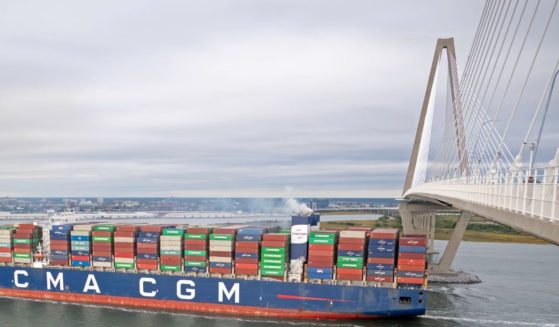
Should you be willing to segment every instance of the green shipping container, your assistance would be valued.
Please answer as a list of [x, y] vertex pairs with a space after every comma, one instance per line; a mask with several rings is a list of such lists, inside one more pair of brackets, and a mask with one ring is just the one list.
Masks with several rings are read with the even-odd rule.
[[118, 269], [134, 269], [135, 267], [135, 263], [125, 263], [115, 262], [114, 265], [115, 268]]
[[206, 257], [207, 255], [207, 251], [201, 250], [185, 250], [184, 253], [185, 256], [197, 256]]
[[32, 258], [32, 254], [30, 253], [14, 252], [13, 255], [14, 258], [24, 258], [28, 259]]
[[361, 263], [341, 262], [338, 262], [337, 267], [340, 268], [354, 268], [361, 269], [363, 268], [363, 264]]
[[13, 240], [13, 243], [16, 244], [32, 244], [32, 240], [30, 239], [17, 239], [17, 238]]
[[93, 231], [105, 231], [114, 232], [116, 229], [117, 228], [113, 225], [95, 225], [97, 226], [93, 226]]
[[285, 260], [286, 256], [285, 253], [262, 253], [261, 256], [261, 260], [271, 259], [278, 260]]
[[263, 264], [269, 264], [282, 265], [282, 267], [285, 263], [285, 259], [262, 259], [261, 262]]
[[164, 228], [162, 232], [163, 235], [183, 235], [185, 231], [183, 229], [171, 228]]
[[205, 234], [184, 234], [184, 238], [186, 239], [199, 240], [203, 240], [207, 239], [207, 235]]
[[17, 228], [18, 227], [12, 226], [0, 226], [0, 230], [16, 230]]
[[310, 232], [310, 236], [311, 238], [324, 239], [334, 239], [336, 238], [336, 234], [335, 233], [323, 232], [312, 231]]
[[286, 253], [286, 248], [267, 247], [262, 247], [261, 249], [261, 253], [264, 254], [281, 254], [285, 255]]
[[309, 242], [309, 244], [326, 244], [331, 245], [335, 244], [335, 240], [333, 237], [332, 239], [326, 238], [316, 238], [312, 236], [311, 235]]
[[95, 236], [92, 238], [93, 242], [112, 242], [113, 238], [112, 237], [104, 236]]
[[283, 277], [285, 273], [285, 271], [284, 270], [266, 269], [261, 269], [261, 275], [264, 276], [278, 276]]
[[206, 261], [185, 261], [184, 264], [185, 266], [194, 267], [206, 267]]
[[233, 240], [234, 235], [230, 234], [210, 234], [210, 240]]
[[271, 264], [261, 263], [261, 269], [270, 270], [285, 270], [285, 266], [280, 264]]
[[342, 256], [338, 256], [337, 259], [338, 264], [341, 263], [358, 263], [362, 265], [364, 260], [363, 257], [354, 257]]
[[166, 255], [181, 256], [181, 251], [179, 250], [161, 250], [161, 255]]
[[169, 265], [161, 265], [160, 268], [161, 271], [174, 271], [172, 272], [182, 271], [182, 267], [181, 266]]

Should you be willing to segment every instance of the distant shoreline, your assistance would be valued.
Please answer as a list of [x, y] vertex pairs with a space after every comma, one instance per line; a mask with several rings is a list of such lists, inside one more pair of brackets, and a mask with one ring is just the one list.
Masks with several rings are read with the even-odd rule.
[[[548, 242], [541, 240], [530, 235], [514, 231], [510, 232], [499, 231], [495, 231], [494, 226], [501, 226], [494, 224], [487, 224], [487, 227], [483, 224], [473, 222], [476, 229], [484, 228], [487, 230], [466, 230], [463, 240], [473, 242], [511, 243], [528, 244], [549, 244]], [[339, 227], [360, 226], [372, 228], [382, 227], [401, 228], [401, 224], [399, 219], [391, 218], [385, 216], [377, 220], [342, 220], [321, 222], [321, 227]], [[453, 230], [452, 228], [437, 228], [435, 234], [435, 240], [449, 240]]]

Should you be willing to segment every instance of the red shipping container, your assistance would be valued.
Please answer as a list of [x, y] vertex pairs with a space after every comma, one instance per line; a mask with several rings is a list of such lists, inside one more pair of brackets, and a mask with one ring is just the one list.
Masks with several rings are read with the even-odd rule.
[[421, 265], [425, 266], [425, 260], [417, 259], [411, 259], [403, 258], [399, 258], [398, 260], [398, 264], [404, 265], [408, 265], [417, 266]]
[[119, 231], [128, 232], [137, 232], [139, 229], [139, 227], [134, 225], [120, 225], [116, 226], [116, 231], [121, 232]]
[[251, 275], [255, 276], [258, 275], [258, 268], [254, 269], [239, 268], [235, 268], [235, 271], [236, 275]]
[[325, 244], [309, 244], [309, 250], [313, 250], [324, 251], [334, 252], [335, 250], [335, 245]]
[[93, 231], [92, 233], [92, 237], [100, 236], [101, 237], [110, 237], [112, 236], [112, 232], [106, 231]]
[[364, 244], [344, 244], [340, 243], [339, 245], [338, 243], [338, 250], [344, 250], [360, 251], [364, 251], [365, 247]]
[[397, 283], [402, 284], [408, 284], [423, 285], [425, 281], [425, 279], [423, 278], [403, 277], [397, 277]]
[[71, 259], [77, 261], [88, 261], [90, 260], [90, 256], [83, 256], [71, 255]]
[[365, 245], [366, 239], [364, 238], [339, 238], [338, 243], [341, 244], [358, 244], [363, 246]]
[[307, 264], [308, 267], [314, 267], [319, 268], [326, 267], [330, 267], [334, 265], [334, 260], [332, 259], [322, 260], [318, 260], [311, 258], [309, 258], [309, 260]]
[[160, 259], [160, 263], [164, 265], [181, 265], [182, 261], [182, 258], [179, 256], [161, 256]]
[[[340, 280], [355, 281], [359, 281], [363, 280], [363, 276], [361, 274], [359, 275], [349, 274], [337, 272], [337, 279]], [[356, 269], [354, 270], [361, 271], [360, 269]]]
[[348, 268], [337, 268], [337, 273], [339, 274], [348, 275], [361, 276], [363, 271], [362, 269]]
[[397, 229], [390, 229], [376, 228], [378, 229], [374, 229], [369, 235], [369, 238], [384, 239], [396, 239], [398, 238], [399, 230]]
[[185, 256], [184, 259], [186, 261], [205, 261], [206, 259], [206, 257], [204, 256]]
[[276, 241], [287, 242], [287, 241], [289, 238], [289, 234], [264, 234], [263, 236], [263, 240], [268, 241]]
[[408, 237], [402, 236], [399, 241], [399, 245], [402, 246], [426, 246], [427, 244], [427, 239], [423, 237], [422, 238], [416, 237]]
[[35, 225], [31, 223], [19, 223], [17, 226], [18, 229], [31, 229], [31, 230], [35, 228]]
[[399, 271], [414, 271], [421, 272], [425, 271], [425, 265], [404, 265], [398, 264], [397, 268], [398, 268]]
[[258, 258], [236, 258], [235, 261], [236, 263], [251, 264], [258, 264], [259, 261]]
[[380, 258], [370, 257], [367, 259], [367, 263], [376, 264], [393, 264], [395, 263], [395, 259], [393, 258]]
[[[120, 247], [125, 248], [134, 247], [136, 243], [132, 242], [114, 242], [113, 244], [115, 248]], [[140, 244], [139, 242], [138, 244]], [[144, 244], [143, 242], [142, 244]]]
[[134, 247], [115, 247], [114, 250], [115, 253], [134, 253], [136, 252]]
[[313, 250], [309, 250], [309, 257], [314, 256], [335, 257], [334, 256], [334, 252], [330, 251], [325, 251]]
[[65, 260], [50, 260], [49, 263], [50, 265], [63, 266], [68, 266], [69, 264], [69, 262]]
[[258, 263], [254, 264], [255, 263], [240, 263], [236, 262], [235, 264], [235, 268], [246, 269], [257, 269], [259, 268]]
[[137, 265], [137, 269], [142, 270], [158, 270], [158, 265], [157, 263], [153, 264], [141, 263], [143, 264], [138, 263]]
[[162, 229], [166, 227], [167, 226], [157, 225], [152, 225], [148, 226], [140, 226], [140, 231], [142, 232], [146, 232], [161, 233]]
[[11, 262], [12, 262], [12, 258], [10, 257], [0, 257], [0, 262], [6, 263]]
[[31, 239], [33, 238], [33, 234], [31, 233], [25, 233], [17, 231], [13, 236], [14, 239]]
[[221, 267], [210, 267], [209, 269], [210, 273], [227, 274], [231, 274], [232, 271], [231, 268]]
[[366, 280], [372, 282], [388, 282], [392, 283], [394, 280], [392, 276], [366, 276]]
[[225, 251], [210, 251], [210, 256], [227, 257], [231, 257], [233, 256], [233, 252]]
[[70, 246], [68, 245], [52, 245], [51, 243], [50, 249], [53, 250], [57, 250], [68, 251], [70, 250]]
[[10, 248], [4, 247], [0, 247], [0, 252], [3, 253], [11, 253], [12, 251], [12, 249]]
[[152, 259], [138, 258], [137, 261], [138, 264], [153, 264], [157, 265], [158, 261], [157, 259]]
[[53, 245], [69, 245], [70, 243], [69, 241], [61, 240], [51, 240], [50, 243], [51, 247]]
[[185, 244], [184, 249], [189, 250], [202, 250], [207, 251], [208, 247], [208, 246], [204, 244], [205, 245], [186, 245]]
[[[238, 249], [249, 250], [253, 250], [258, 251], [259, 247], [259, 242], [257, 241], [243, 241], [241, 242], [236, 242], [235, 244], [235, 248]], [[243, 252], [250, 252], [248, 251], [240, 251]]]
[[424, 253], [411, 253], [399, 252], [398, 257], [400, 258], [413, 259], [417, 259], [425, 261], [426, 259], [426, 254]]
[[159, 247], [160, 246], [156, 243], [137, 243], [137, 249], [148, 250], [157, 250]]
[[[114, 232], [114, 237], [135, 237], [136, 235], [136, 231], [124, 230], [120, 230], [117, 226], [117, 230], [118, 231]], [[129, 226], [132, 227], [134, 226]]]
[[108, 251], [97, 251], [94, 249], [92, 253], [93, 256], [99, 256], [108, 257], [112, 256], [112, 252], [110, 251], [106, 252]]
[[202, 245], [207, 245], [207, 240], [197, 240], [185, 239], [184, 242], [185, 247], [188, 246], [193, 245], [197, 246]]
[[278, 241], [264, 240], [266, 241], [262, 241], [262, 247], [274, 247], [283, 248], [287, 246], [287, 242], [285, 241]]
[[234, 228], [214, 228], [213, 233], [214, 234], [225, 234], [232, 235], [236, 234], [236, 229]]
[[24, 250], [31, 251], [32, 247], [32, 245], [30, 244], [14, 244], [13, 246], [14, 250]]
[[103, 242], [93, 242], [92, 244], [92, 248], [95, 249], [107, 249], [109, 250], [113, 248], [112, 244], [111, 243]]
[[185, 231], [190, 234], [208, 234], [211, 232], [211, 228], [205, 227], [190, 227]]
[[133, 259], [135, 257], [135, 253], [129, 252], [115, 252], [114, 255], [115, 258], [122, 258]]

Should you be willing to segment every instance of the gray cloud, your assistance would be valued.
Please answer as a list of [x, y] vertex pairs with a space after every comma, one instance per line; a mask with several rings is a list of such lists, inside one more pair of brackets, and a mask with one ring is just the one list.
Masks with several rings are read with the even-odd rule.
[[282, 196], [286, 186], [293, 186], [295, 195], [322, 196], [398, 196], [401, 190], [436, 38], [455, 36], [460, 64], [464, 64], [484, 3], [465, 1], [215, 1], [211, 2], [139, 1], [77, 3], [71, 1], [47, 2], [1, 2], [0, 7], [0, 177], [0, 194], [20, 196]]

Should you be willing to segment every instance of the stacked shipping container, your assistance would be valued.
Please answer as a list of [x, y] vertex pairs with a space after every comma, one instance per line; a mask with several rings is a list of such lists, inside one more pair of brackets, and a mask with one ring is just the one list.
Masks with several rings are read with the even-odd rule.
[[346, 230], [340, 232], [340, 235], [338, 247], [337, 262], [337, 280], [344, 280], [359, 281], [363, 280], [363, 270], [365, 258], [365, 249], [367, 233], [361, 230]]
[[235, 261], [234, 265], [235, 269], [235, 274], [240, 275], [257, 276], [259, 273], [259, 255], [260, 245], [265, 229], [261, 228], [240, 228], [237, 232], [235, 246]]
[[337, 232], [333, 231], [310, 231], [309, 248], [309, 253], [307, 267], [307, 277], [313, 279], [333, 279], [334, 268], [336, 252], [337, 236]]
[[116, 227], [112, 225], [93, 225], [92, 240], [92, 266], [96, 267], [109, 268], [113, 268], [113, 233]]
[[178, 272], [183, 271], [182, 255], [183, 253], [183, 242], [184, 228], [163, 228], [160, 240], [160, 271], [167, 271]]
[[213, 232], [210, 236], [209, 246], [210, 250], [209, 263], [210, 264], [209, 269], [210, 273], [227, 274], [231, 274], [232, 270], [234, 254], [234, 249], [236, 230], [235, 228], [215, 228]]
[[70, 233], [71, 239], [71, 265], [74, 267], [87, 267], [91, 266], [91, 232], [93, 225], [86, 224], [88, 225], [75, 225]]
[[366, 280], [373, 282], [385, 282], [390, 283], [394, 282], [394, 270], [396, 263], [396, 257], [398, 241], [399, 231], [398, 229], [380, 229], [380, 228], [372, 231], [369, 235], [367, 267], [367, 275]]
[[402, 235], [399, 241], [398, 266], [397, 279], [398, 284], [404, 284], [420, 286], [424, 285], [426, 277], [426, 257], [427, 239], [425, 235]]
[[262, 276], [281, 279], [285, 277], [287, 269], [287, 259], [289, 256], [290, 234], [282, 233], [270, 233], [268, 234], [264, 234], [262, 244], [260, 256], [260, 271]]
[[13, 245], [13, 233], [15, 229], [15, 226], [0, 226], [0, 262], [5, 263], [9, 263], [13, 261], [12, 257]]
[[136, 234], [139, 228], [135, 226], [126, 225], [117, 226], [113, 236], [114, 246], [114, 268], [119, 269], [132, 269], [136, 268]]
[[63, 225], [53, 225], [49, 232], [50, 240], [50, 264], [58, 266], [68, 266], [70, 261], [70, 233], [73, 227], [71, 224], [65, 224]]
[[189, 227], [186, 234], [184, 236], [184, 268], [185, 272], [199, 273], [203, 273], [207, 272], [207, 262], [209, 250], [208, 247], [208, 235], [212, 232], [211, 228], [201, 227]]

